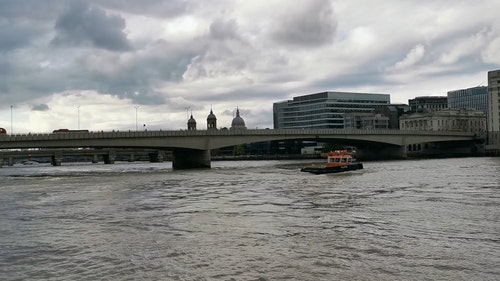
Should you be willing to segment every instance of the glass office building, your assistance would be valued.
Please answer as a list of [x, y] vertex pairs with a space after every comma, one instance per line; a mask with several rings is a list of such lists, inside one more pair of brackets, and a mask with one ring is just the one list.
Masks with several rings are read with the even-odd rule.
[[451, 91], [447, 92], [448, 102], [448, 108], [453, 109], [473, 109], [482, 111], [487, 117], [488, 111], [488, 90], [486, 86], [480, 86], [476, 87]]
[[384, 94], [355, 93], [345, 92], [322, 92], [301, 96], [295, 97], [291, 100], [279, 102], [273, 104], [273, 114], [274, 128], [310, 128], [333, 129], [344, 129], [344, 116], [353, 112], [366, 113], [373, 113], [377, 106], [386, 105], [390, 105], [390, 94]]

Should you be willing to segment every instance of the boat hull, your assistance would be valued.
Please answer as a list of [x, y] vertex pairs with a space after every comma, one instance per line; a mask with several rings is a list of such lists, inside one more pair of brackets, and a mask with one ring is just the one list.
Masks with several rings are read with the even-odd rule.
[[352, 163], [352, 164], [330, 167], [305, 167], [300, 170], [303, 172], [308, 172], [314, 174], [315, 174], [338, 173], [343, 172], [361, 169], [363, 169], [363, 167], [362, 163]]

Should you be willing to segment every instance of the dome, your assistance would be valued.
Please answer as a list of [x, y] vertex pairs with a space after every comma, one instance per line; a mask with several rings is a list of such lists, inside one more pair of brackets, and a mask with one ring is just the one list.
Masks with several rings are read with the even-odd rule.
[[210, 113], [207, 117], [207, 121], [210, 120], [216, 120], [216, 117], [213, 113], [212, 109], [211, 109]]
[[211, 108], [210, 113], [207, 117], [207, 130], [216, 130], [217, 128], [217, 119], [215, 115], [214, 116], [213, 112]]
[[195, 118], [194, 120], [192, 113], [191, 116], [187, 123], [188, 130], [196, 130], [196, 123]]
[[236, 117], [233, 118], [231, 125], [231, 129], [246, 129], [245, 123], [243, 118], [241, 118], [239, 113], [239, 109], [237, 109], [236, 113]]
[[191, 116], [189, 120], [188, 119], [188, 124], [196, 124], [196, 122], [192, 115]]

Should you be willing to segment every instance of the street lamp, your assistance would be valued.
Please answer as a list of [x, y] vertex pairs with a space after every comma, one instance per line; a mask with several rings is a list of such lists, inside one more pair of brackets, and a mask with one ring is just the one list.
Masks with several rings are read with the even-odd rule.
[[13, 105], [10, 105], [11, 117], [10, 115], [11, 119], [10, 117], [11, 121], [10, 119], [11, 123], [11, 127], [10, 134], [13, 135]]
[[138, 110], [139, 106], [134, 106], [135, 108], [135, 113], [136, 127], [136, 131], [138, 131]]
[[189, 115], [188, 110], [189, 112], [190, 107], [185, 107], [187, 116], [187, 120], [189, 120]]
[[78, 131], [80, 128], [80, 107], [78, 104], [77, 109], [77, 118], [78, 124], [77, 122], [78, 126]]

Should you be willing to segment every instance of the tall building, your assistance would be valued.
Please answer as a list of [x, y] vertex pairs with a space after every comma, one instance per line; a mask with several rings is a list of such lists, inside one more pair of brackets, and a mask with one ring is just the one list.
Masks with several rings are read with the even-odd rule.
[[354, 113], [349, 113], [345, 115], [345, 119], [344, 128], [347, 129], [389, 129], [389, 117], [379, 114], [367, 113], [362, 113], [352, 112]]
[[475, 87], [450, 91], [447, 93], [448, 103], [448, 108], [453, 109], [464, 109], [469, 108], [479, 110], [483, 112], [487, 117], [488, 113], [488, 88], [485, 86], [479, 86]]
[[279, 102], [273, 104], [273, 114], [274, 128], [301, 128], [344, 129], [344, 120], [345, 115], [355, 112], [362, 113], [373, 113], [376, 106], [385, 105], [390, 104], [390, 94], [384, 94], [354, 93], [346, 92], [323, 92], [295, 97], [291, 100]]
[[491, 145], [491, 149], [497, 152], [497, 154], [500, 153], [500, 113], [499, 115], [500, 107], [500, 70], [488, 71], [488, 116], [487, 120], [488, 136], [488, 145]]
[[488, 118], [488, 131], [493, 132], [500, 132], [500, 118], [499, 114], [500, 102], [500, 70], [488, 71], [488, 101], [489, 105]]
[[388, 117], [388, 129], [400, 129], [399, 124], [400, 117], [409, 110], [409, 106], [405, 104], [391, 104], [389, 105], [379, 106], [375, 108], [374, 114], [379, 114]]
[[447, 97], [445, 96], [421, 96], [413, 99], [409, 99], [409, 102], [410, 112], [425, 112], [445, 109], [446, 108], [448, 107]]

